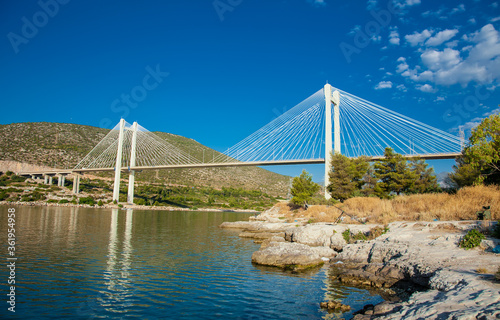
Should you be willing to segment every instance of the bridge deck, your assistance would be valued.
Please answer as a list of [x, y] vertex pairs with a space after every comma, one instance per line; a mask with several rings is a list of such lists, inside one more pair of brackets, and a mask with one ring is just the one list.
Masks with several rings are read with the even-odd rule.
[[[206, 168], [231, 167], [256, 166], [288, 165], [305, 164], [321, 164], [325, 163], [325, 159], [307, 159], [303, 160], [282, 160], [266, 161], [244, 162], [211, 163], [184, 164], [176, 165], [152, 166], [139, 166], [122, 168], [123, 171], [129, 171], [133, 170], [138, 171], [148, 170], [171, 169]], [[77, 174], [81, 174], [93, 172], [110, 172], [114, 171], [114, 168], [88, 168], [84, 169], [56, 170], [58, 169], [42, 171], [20, 172], [18, 174], [23, 176], [40, 175], [64, 175], [76, 173]], [[446, 159], [453, 159], [461, 155], [461, 153], [444, 153], [440, 154], [402, 155], [409, 159], [417, 157], [421, 159], [431, 160]], [[385, 156], [373, 156], [368, 158], [369, 160], [374, 161], [382, 160]]]

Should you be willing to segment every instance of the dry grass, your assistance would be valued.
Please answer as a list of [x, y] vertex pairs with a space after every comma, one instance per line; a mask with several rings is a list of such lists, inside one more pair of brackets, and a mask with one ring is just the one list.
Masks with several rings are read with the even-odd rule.
[[483, 268], [478, 268], [476, 271], [477, 273], [482, 274], [488, 274], [490, 273], [487, 269]]
[[[452, 195], [444, 193], [411, 195], [407, 196], [398, 196], [391, 200], [364, 197], [352, 198], [337, 206], [348, 213], [372, 223], [380, 223], [384, 224], [395, 221], [431, 221], [435, 219], [444, 221], [449, 220], [475, 220], [477, 211], [486, 205], [491, 206], [492, 219], [500, 220], [500, 186], [475, 186], [460, 189], [456, 194]], [[284, 203], [280, 203], [280, 212], [284, 213], [290, 222], [298, 218], [303, 218], [316, 222], [334, 222], [339, 216], [341, 212], [336, 207], [312, 206], [306, 211], [299, 209], [293, 210]], [[345, 223], [355, 222], [347, 217]]]

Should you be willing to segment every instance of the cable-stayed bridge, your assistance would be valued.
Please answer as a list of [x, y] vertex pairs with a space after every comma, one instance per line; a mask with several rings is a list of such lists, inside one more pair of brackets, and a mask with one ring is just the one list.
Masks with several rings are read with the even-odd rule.
[[[129, 177], [128, 194], [128, 202], [132, 203], [134, 194], [135, 172], [146, 170], [185, 168], [196, 168], [306, 164], [325, 164], [325, 181], [328, 181], [328, 172], [332, 169], [330, 163], [332, 152], [344, 154], [349, 157], [367, 156], [372, 160], [382, 159], [386, 147], [391, 147], [396, 152], [409, 158], [418, 157], [424, 159], [448, 159], [457, 157], [461, 152], [463, 142], [460, 138], [405, 116], [326, 84], [323, 88], [304, 100], [288, 111], [208, 162], [202, 161], [177, 148], [136, 123], [130, 124], [123, 119], [71, 170], [53, 170], [41, 172], [22, 172], [18, 174], [29, 176], [45, 176], [45, 183], [51, 183], [53, 175], [58, 175], [60, 186], [64, 183], [65, 176], [71, 173], [74, 177], [73, 192], [78, 193], [80, 176], [88, 172], [115, 171], [115, 178], [113, 199], [118, 201], [121, 175], [128, 172]], [[325, 190], [325, 197], [329, 197]]]

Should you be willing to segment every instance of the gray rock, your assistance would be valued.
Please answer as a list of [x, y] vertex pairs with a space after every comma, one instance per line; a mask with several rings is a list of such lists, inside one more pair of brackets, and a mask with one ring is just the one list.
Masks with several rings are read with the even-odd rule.
[[286, 240], [291, 242], [295, 242], [312, 246], [321, 246], [330, 247], [331, 243], [330, 239], [334, 232], [335, 228], [333, 225], [314, 224], [310, 224], [302, 227], [293, 228], [286, 230], [285, 235]]
[[335, 232], [337, 233], [333, 234], [330, 238], [330, 248], [336, 251], [341, 251], [343, 247], [347, 244], [341, 233]]
[[319, 254], [310, 247], [304, 244], [284, 242], [271, 242], [269, 246], [253, 253], [252, 258], [252, 262], [263, 265], [280, 267], [281, 268], [296, 270], [301, 270], [320, 265], [324, 263]]

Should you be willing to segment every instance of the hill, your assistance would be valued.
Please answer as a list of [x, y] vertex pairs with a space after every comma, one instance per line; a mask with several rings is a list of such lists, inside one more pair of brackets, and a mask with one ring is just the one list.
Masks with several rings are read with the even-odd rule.
[[[0, 125], [0, 160], [17, 162], [56, 168], [73, 168], [110, 130], [77, 124], [38, 122], [36, 123], [17, 123], [6, 125]], [[248, 190], [260, 190], [270, 195], [283, 197], [287, 195], [289, 184], [289, 177], [281, 175], [256, 167], [240, 167], [236, 168], [182, 169], [147, 171], [137, 173], [136, 178], [138, 182], [167, 183], [173, 185], [196, 186], [205, 186], [219, 189], [223, 187], [240, 188]], [[218, 152], [199, 143], [189, 138], [162, 132], [154, 132], [156, 134], [181, 150], [202, 161], [204, 156], [207, 162], [213, 155], [217, 156]], [[111, 177], [110, 173], [101, 173], [101, 177]]]

